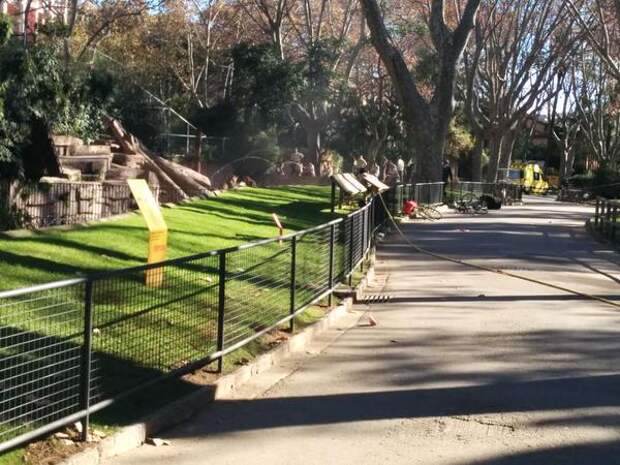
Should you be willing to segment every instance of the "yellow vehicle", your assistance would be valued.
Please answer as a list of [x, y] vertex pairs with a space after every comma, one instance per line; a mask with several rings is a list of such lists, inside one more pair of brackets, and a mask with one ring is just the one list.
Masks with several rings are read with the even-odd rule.
[[544, 195], [548, 192], [550, 187], [548, 182], [544, 178], [543, 170], [539, 164], [535, 162], [518, 162], [512, 164], [511, 168], [502, 170], [504, 172], [500, 174], [500, 179], [503, 178], [507, 181], [520, 185], [525, 193], [530, 194]]

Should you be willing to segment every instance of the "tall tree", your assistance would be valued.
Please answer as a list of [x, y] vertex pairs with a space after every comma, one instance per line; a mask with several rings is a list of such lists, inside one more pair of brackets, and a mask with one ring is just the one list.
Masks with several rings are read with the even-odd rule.
[[453, 116], [455, 83], [458, 64], [475, 23], [480, 0], [468, 0], [463, 8], [456, 8], [456, 26], [450, 27], [446, 18], [446, 8], [444, 0], [430, 0], [429, 11], [429, 29], [438, 64], [431, 97], [425, 98], [414, 74], [410, 71], [401, 51], [396, 47], [387, 27], [379, 6], [376, 0], [360, 0], [371, 34], [371, 40], [382, 60], [391, 78], [401, 105], [410, 150], [418, 154], [418, 180], [436, 181], [441, 179], [441, 163], [451, 120]]
[[[582, 120], [576, 108], [576, 78], [574, 70], [562, 74], [554, 83], [554, 87], [550, 89], [551, 93], [555, 95], [549, 103], [548, 115], [550, 116], [549, 121], [549, 130], [552, 137], [559, 149], [560, 153], [560, 163], [559, 176], [562, 180], [571, 176], [574, 171], [575, 155], [578, 144]], [[575, 66], [571, 62], [571, 66]]]
[[496, 0], [490, 8], [483, 10], [476, 28], [475, 40], [464, 60], [467, 78], [464, 88], [466, 113], [477, 134], [488, 140], [490, 155], [490, 160], [487, 171], [487, 182], [495, 182], [499, 168], [509, 167], [515, 142], [518, 135], [528, 123], [537, 119], [540, 112], [555, 95], [548, 89], [560, 90], [552, 86], [565, 67], [564, 61], [574, 48], [575, 40], [569, 14], [561, 8], [561, 2], [554, 0], [530, 0], [519, 2], [507, 0]]
[[586, 51], [580, 56], [579, 65], [574, 71], [574, 78], [576, 83], [574, 100], [581, 119], [581, 132], [595, 161], [617, 168], [620, 164], [620, 83], [609, 73], [605, 62], [596, 54]]
[[620, 0], [565, 0], [565, 5], [583, 32], [586, 39], [594, 51], [598, 55], [614, 78], [620, 82]]

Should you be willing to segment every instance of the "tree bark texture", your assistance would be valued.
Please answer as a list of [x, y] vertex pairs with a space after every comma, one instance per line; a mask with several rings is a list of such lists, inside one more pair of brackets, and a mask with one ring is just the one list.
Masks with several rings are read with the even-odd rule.
[[444, 18], [444, 0], [432, 0], [430, 26], [432, 41], [440, 61], [440, 68], [432, 98], [428, 102], [421, 94], [414, 76], [409, 70], [401, 52], [395, 46], [386, 28], [377, 0], [361, 0], [362, 7], [371, 35], [371, 41], [388, 72], [396, 91], [403, 115], [409, 148], [412, 153], [416, 153], [418, 172], [416, 178], [420, 181], [440, 181], [442, 176], [441, 164], [450, 122], [453, 115], [453, 103], [455, 83], [456, 67], [473, 27], [480, 0], [468, 0], [458, 25], [453, 31], [446, 24]]

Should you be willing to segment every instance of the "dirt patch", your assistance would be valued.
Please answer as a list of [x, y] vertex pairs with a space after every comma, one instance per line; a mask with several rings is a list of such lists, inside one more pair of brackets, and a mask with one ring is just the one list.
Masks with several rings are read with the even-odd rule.
[[[88, 448], [96, 447], [96, 442], [83, 443], [79, 441], [79, 434], [72, 429], [66, 429], [61, 432], [44, 440], [32, 443], [27, 446], [24, 456], [24, 462], [33, 465], [54, 465], [71, 456]], [[61, 435], [62, 438], [56, 437]]]

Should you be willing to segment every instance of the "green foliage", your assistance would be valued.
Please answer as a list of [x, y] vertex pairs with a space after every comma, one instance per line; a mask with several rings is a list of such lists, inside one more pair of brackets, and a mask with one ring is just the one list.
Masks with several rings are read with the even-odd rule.
[[232, 104], [243, 111], [240, 116], [245, 123], [256, 124], [264, 128], [271, 126], [282, 120], [288, 105], [292, 100], [301, 83], [299, 73], [300, 69], [299, 65], [281, 59], [276, 49], [270, 44], [251, 45], [243, 43], [234, 47], [231, 53], [235, 68], [235, 77], [232, 89]]
[[[12, 43], [0, 48], [0, 163], [4, 177], [23, 177], [36, 180], [47, 171], [53, 162], [48, 136], [50, 132], [77, 136], [86, 140], [94, 140], [100, 133], [106, 108], [110, 103], [110, 96], [113, 85], [109, 78], [99, 72], [81, 68], [78, 64], [66, 66], [59, 42], [51, 41], [26, 47], [22, 44]], [[42, 156], [47, 151], [47, 157]]]
[[454, 118], [450, 125], [448, 137], [445, 152], [446, 156], [455, 159], [466, 156], [474, 147], [475, 141], [473, 136], [466, 127], [455, 119]]
[[0, 47], [4, 46], [9, 40], [12, 34], [12, 24], [10, 19], [8, 15], [0, 14]]
[[69, 26], [59, 21], [51, 21], [44, 24], [39, 24], [37, 27], [37, 32], [46, 36], [53, 38], [65, 38], [70, 36], [71, 30]]
[[351, 93], [343, 101], [343, 106], [338, 117], [328, 132], [328, 140], [332, 147], [346, 157], [352, 159], [354, 155], [361, 154], [371, 158], [374, 154], [369, 153], [369, 147], [376, 143], [377, 136], [386, 139], [378, 155], [384, 155], [394, 160], [400, 157], [406, 160], [412, 155], [406, 151], [404, 140], [404, 131], [400, 124], [401, 118], [400, 109], [394, 98], [388, 95], [381, 100], [377, 99], [363, 99], [359, 95]]
[[263, 131], [261, 131], [249, 138], [249, 155], [255, 155], [275, 161], [280, 157], [280, 150], [277, 141], [277, 135], [274, 129]]
[[195, 110], [192, 116], [193, 124], [206, 130], [210, 136], [217, 137], [230, 137], [234, 135], [234, 130], [237, 120], [237, 110], [231, 103], [223, 102], [208, 108], [202, 108]]
[[299, 89], [302, 98], [309, 98], [313, 100], [325, 100], [329, 98], [331, 94], [331, 88], [336, 78], [336, 74], [332, 66], [333, 62], [336, 61], [338, 44], [333, 41], [317, 41], [309, 48], [308, 55], [303, 63], [303, 70], [302, 74], [303, 82], [303, 87]]
[[591, 191], [596, 195], [611, 198], [616, 198], [620, 197], [620, 171], [614, 167], [609, 163], [602, 163], [598, 169], [593, 172], [571, 176], [567, 181], [570, 187], [587, 189]]
[[28, 213], [13, 206], [9, 206], [3, 203], [0, 203], [0, 231], [12, 230], [24, 228], [28, 226], [31, 219]]
[[419, 48], [417, 51], [417, 60], [415, 68], [415, 74], [417, 79], [422, 83], [428, 86], [432, 86], [439, 74], [440, 64], [437, 54], [433, 49], [425, 48]]
[[576, 188], [580, 188], [591, 187], [594, 183], [594, 173], [586, 173], [584, 174], [579, 174], [571, 176], [567, 180], [569, 186]]

